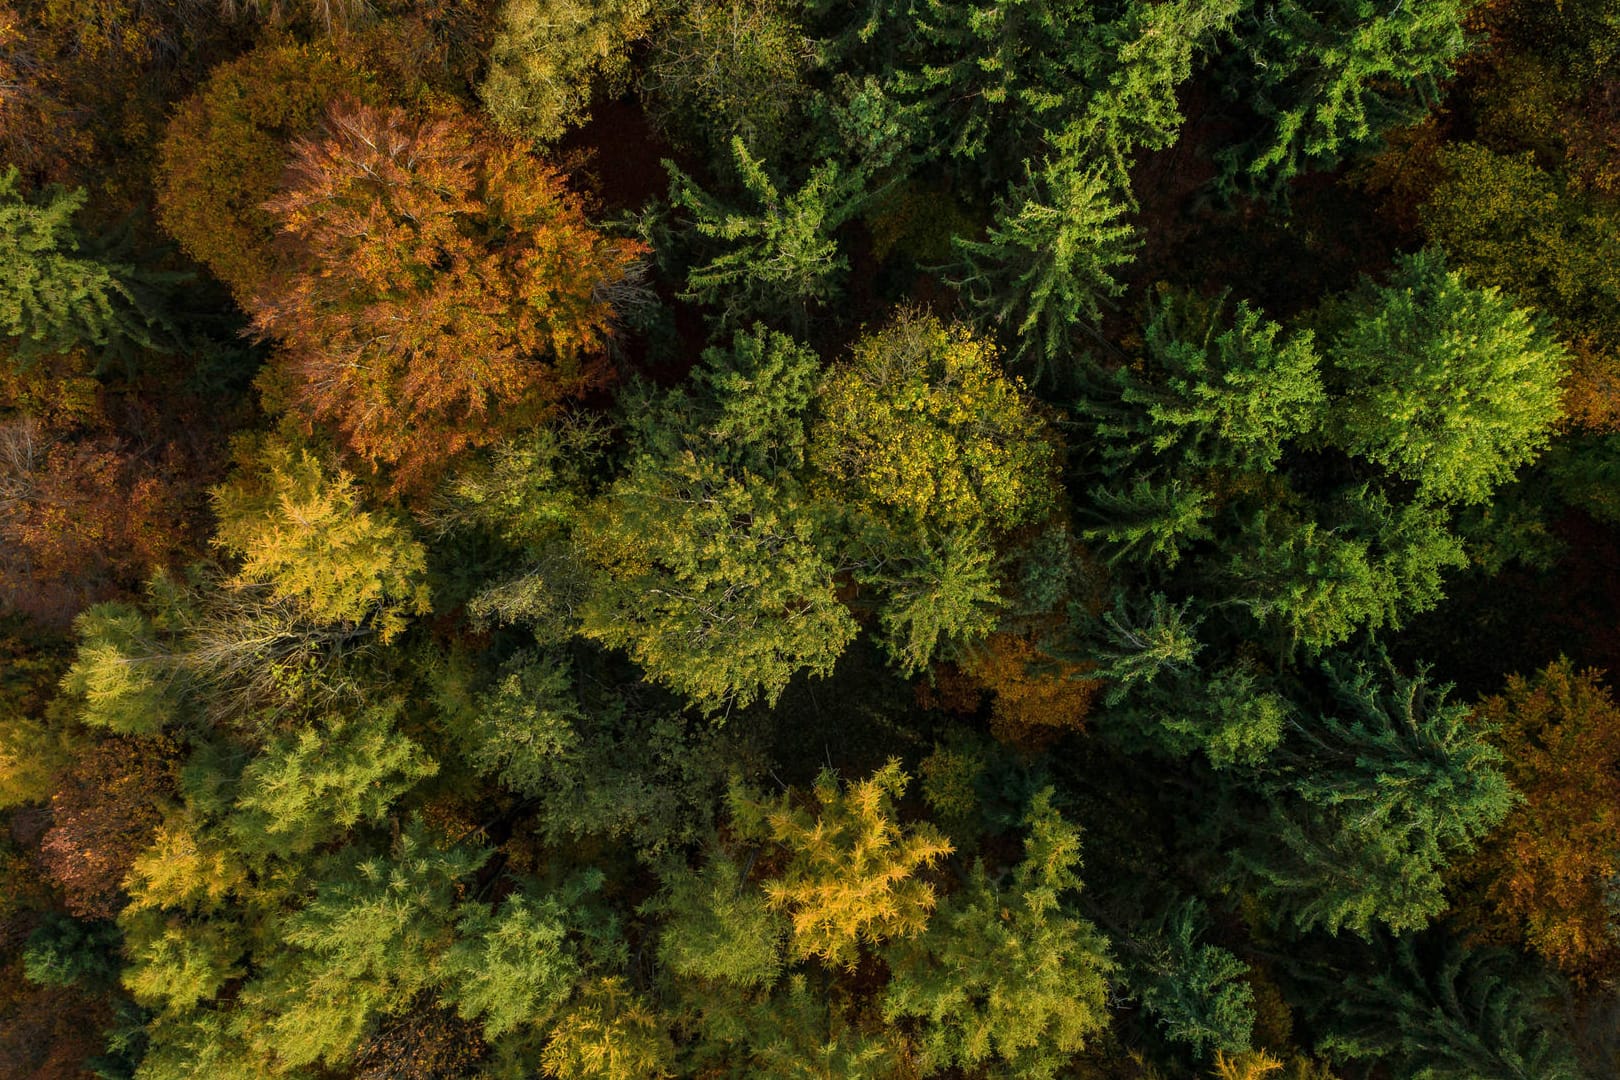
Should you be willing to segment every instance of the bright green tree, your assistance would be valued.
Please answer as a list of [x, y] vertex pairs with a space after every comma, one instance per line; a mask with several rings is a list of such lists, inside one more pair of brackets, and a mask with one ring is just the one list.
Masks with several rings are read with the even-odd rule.
[[774, 484], [749, 474], [727, 475], [719, 466], [688, 451], [672, 460], [645, 457], [586, 515], [579, 542], [600, 577], [581, 614], [583, 635], [625, 651], [655, 680], [672, 687], [706, 710], [718, 710], [762, 700], [772, 703], [798, 671], [825, 674], [857, 631], [852, 619], [835, 595], [834, 568], [817, 543], [816, 514], [793, 484]]
[[744, 205], [736, 206], [707, 192], [671, 162], [665, 162], [671, 176], [670, 203], [691, 215], [690, 227], [698, 239], [699, 253], [688, 275], [683, 298], [718, 307], [721, 326], [736, 329], [762, 317], [804, 324], [811, 310], [834, 299], [848, 265], [832, 233], [860, 209], [862, 177], [828, 161], [815, 169], [800, 189], [783, 195], [763, 163], [738, 136], [732, 139], [732, 153], [745, 196]]
[[287, 1071], [321, 1063], [335, 1067], [349, 1060], [378, 1016], [405, 1010], [417, 993], [441, 979], [443, 953], [453, 942], [458, 884], [487, 860], [489, 851], [444, 844], [413, 818], [391, 851], [375, 852], [353, 847], [335, 857], [308, 904], [277, 922], [275, 944], [260, 957], [263, 966], [241, 992], [239, 1006], [255, 1017], [249, 1036], [261, 1058]]
[[1473, 288], [1433, 250], [1399, 258], [1386, 286], [1368, 281], [1323, 312], [1329, 329], [1322, 342], [1335, 404], [1329, 415], [1329, 436], [1341, 447], [1417, 484], [1422, 497], [1477, 504], [1545, 447], [1559, 415], [1559, 383], [1568, 366], [1568, 354], [1537, 325], [1531, 313], [1490, 288]]
[[331, 715], [276, 739], [245, 768], [240, 778], [235, 808], [228, 823], [240, 853], [293, 856], [305, 853], [360, 823], [378, 823], [403, 793], [437, 772], [436, 764], [417, 743], [397, 730], [399, 704], [370, 705], [352, 716]]
[[532, 1025], [544, 1026], [566, 1002], [583, 976], [592, 950], [602, 954], [617, 937], [614, 924], [603, 917], [592, 899], [605, 882], [601, 872], [593, 870], [573, 877], [558, 889], [541, 894], [527, 891], [515, 893], [493, 910], [478, 902], [464, 904], [457, 925], [459, 938], [443, 959], [444, 999], [466, 1019], [479, 1019], [490, 1041]]
[[1071, 334], [1078, 325], [1095, 329], [1102, 317], [1102, 305], [1124, 290], [1113, 274], [1132, 260], [1134, 231], [1123, 219], [1126, 207], [1101, 168], [1086, 168], [1073, 157], [1061, 156], [1028, 173], [1024, 181], [998, 200], [994, 220], [984, 240], [953, 240], [966, 265], [956, 285], [963, 292], [982, 326], [995, 329], [1009, 345], [1011, 359], [1028, 367], [1037, 380], [1073, 349]]
[[1462, 22], [1473, 0], [1410, 0], [1385, 9], [1359, 0], [1283, 0], [1275, 4], [1245, 2], [1220, 63], [1220, 87], [1254, 114], [1257, 134], [1220, 152], [1222, 188], [1277, 193], [1293, 177], [1311, 169], [1328, 168], [1346, 156], [1373, 143], [1387, 130], [1417, 118], [1437, 97], [1436, 82], [1448, 74], [1469, 43]]
[[928, 1072], [955, 1067], [970, 1071], [996, 1060], [1007, 1074], [1035, 1079], [1050, 1077], [1107, 1024], [1107, 979], [1114, 966], [1102, 935], [1089, 922], [1072, 914], [1072, 894], [1079, 890], [1080, 834], [1051, 805], [1051, 789], [1038, 793], [1027, 814], [1024, 858], [1003, 881], [994, 880], [980, 859], [962, 889], [943, 900], [921, 936], [889, 945], [884, 956], [893, 974], [882, 1005], [890, 1023], [913, 1017], [920, 1021], [919, 1064]]
[[742, 866], [722, 851], [715, 851], [697, 871], [680, 866], [664, 877], [664, 891], [645, 909], [664, 916], [658, 947], [660, 960], [677, 978], [727, 984], [743, 988], [767, 987], [775, 983], [783, 968], [782, 948], [786, 933], [783, 917], [769, 908], [764, 893], [745, 882]]
[[13, 166], [0, 173], [0, 335], [15, 339], [20, 358], [84, 346], [97, 349], [127, 347], [161, 348], [161, 341], [175, 332], [152, 288], [177, 276], [145, 272], [132, 265], [99, 257], [88, 246], [71, 219], [86, 201], [86, 190], [47, 189], [31, 199], [22, 195], [19, 170]]

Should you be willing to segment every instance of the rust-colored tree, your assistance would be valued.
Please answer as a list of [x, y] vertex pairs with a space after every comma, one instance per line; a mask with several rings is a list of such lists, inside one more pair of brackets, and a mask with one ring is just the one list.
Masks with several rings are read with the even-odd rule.
[[1615, 971], [1620, 950], [1606, 896], [1620, 870], [1620, 709], [1594, 669], [1578, 672], [1563, 658], [1529, 679], [1514, 675], [1502, 694], [1484, 700], [1478, 709], [1479, 720], [1498, 726], [1494, 737], [1505, 752], [1504, 769], [1524, 799], [1461, 871], [1471, 898], [1461, 915], [1489, 938], [1524, 942], [1572, 976], [1591, 979]]
[[137, 858], [147, 849], [161, 820], [160, 800], [173, 791], [177, 776], [177, 746], [164, 739], [138, 740], [111, 736], [82, 751], [69, 771], [61, 779], [51, 801], [51, 825], [42, 838], [40, 856], [47, 877], [62, 890], [68, 912], [87, 920], [114, 916], [123, 903], [123, 881]]
[[283, 192], [267, 204], [291, 244], [291, 267], [249, 303], [258, 331], [284, 345], [266, 392], [309, 424], [330, 424], [357, 457], [389, 473], [395, 489], [420, 489], [456, 455], [542, 420], [565, 398], [601, 384], [608, 375], [603, 353], [613, 331], [610, 295], [644, 250], [636, 241], [610, 238], [593, 228], [559, 172], [480, 128], [465, 115], [443, 113], [420, 120], [403, 111], [346, 103], [332, 108], [324, 135], [297, 143]]
[[177, 492], [161, 461], [155, 468], [113, 436], [81, 432], [75, 438], [54, 432], [28, 416], [0, 419], [0, 610], [14, 610], [48, 625], [65, 627], [83, 606], [112, 597], [143, 579], [152, 565], [164, 563], [185, 541], [185, 530], [175, 528]]

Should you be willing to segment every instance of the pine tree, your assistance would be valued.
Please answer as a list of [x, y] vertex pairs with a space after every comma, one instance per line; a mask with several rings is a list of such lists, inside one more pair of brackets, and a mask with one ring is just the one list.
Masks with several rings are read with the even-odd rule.
[[997, 201], [995, 219], [985, 240], [953, 239], [966, 264], [955, 286], [964, 293], [982, 328], [998, 332], [1014, 362], [1026, 368], [1037, 381], [1050, 374], [1053, 366], [1072, 352], [1072, 330], [1083, 326], [1095, 335], [1104, 304], [1124, 290], [1114, 277], [1116, 269], [1132, 261], [1134, 230], [1122, 219], [1126, 208], [1102, 169], [1085, 167], [1076, 159], [1058, 156], [1036, 171], [1030, 170], [1023, 182]]
[[787, 931], [781, 916], [768, 907], [764, 894], [745, 880], [743, 868], [723, 851], [714, 851], [698, 871], [681, 866], [663, 877], [664, 891], [643, 909], [664, 916], [658, 947], [660, 961], [679, 979], [730, 985], [745, 989], [773, 986], [783, 970], [782, 946]]
[[1255, 1018], [1253, 989], [1245, 980], [1249, 967], [1226, 949], [1199, 940], [1207, 928], [1207, 914], [1199, 901], [1191, 900], [1174, 907], [1156, 933], [1134, 943], [1139, 954], [1128, 967], [1128, 978], [1144, 1009], [1155, 1017], [1166, 1038], [1186, 1045], [1201, 1058], [1213, 1051], [1240, 1053], [1248, 1049]]
[[603, 977], [588, 982], [552, 1029], [541, 1057], [546, 1074], [561, 1080], [659, 1080], [671, 1076], [674, 1047], [662, 1018], [617, 977]]
[[1477, 504], [1546, 446], [1559, 415], [1559, 383], [1569, 363], [1566, 351], [1537, 326], [1530, 311], [1516, 306], [1496, 290], [1470, 287], [1438, 252], [1426, 251], [1399, 259], [1387, 286], [1365, 280], [1353, 294], [1327, 307], [1322, 317], [1330, 329], [1323, 340], [1336, 406], [1330, 413], [1329, 437], [1348, 452], [1359, 455], [1418, 485], [1420, 497]]

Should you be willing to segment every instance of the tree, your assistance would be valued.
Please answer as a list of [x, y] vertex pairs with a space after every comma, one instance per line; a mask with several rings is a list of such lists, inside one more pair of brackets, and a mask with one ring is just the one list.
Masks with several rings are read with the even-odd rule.
[[1119, 462], [1163, 462], [1169, 469], [1276, 470], [1286, 445], [1315, 431], [1328, 405], [1310, 332], [1289, 333], [1241, 300], [1228, 316], [1224, 297], [1212, 301], [1190, 294], [1164, 290], [1155, 295], [1143, 333], [1142, 363], [1123, 366], [1113, 375], [1117, 400], [1089, 404], [1096, 434], [1106, 442], [1108, 457]]
[[488, 69], [478, 93], [493, 119], [502, 130], [550, 143], [586, 117], [592, 95], [598, 90], [611, 97], [623, 92], [629, 80], [630, 48], [651, 29], [652, 0], [615, 0], [611, 3], [580, 3], [576, 0], [507, 0], [500, 10], [500, 22], [488, 59]]
[[902, 532], [915, 532], [921, 524], [953, 529], [977, 526], [996, 534], [1041, 519], [1051, 508], [1052, 488], [1049, 479], [1057, 455], [1045, 425], [1017, 382], [995, 369], [993, 348], [959, 326], [948, 326], [931, 315], [904, 311], [893, 323], [858, 340], [849, 361], [827, 372], [816, 397], [821, 415], [810, 436], [810, 461], [825, 485], [842, 493], [841, 503], [868, 511]]
[[1346, 928], [1369, 940], [1377, 923], [1397, 933], [1420, 928], [1446, 908], [1442, 873], [1451, 858], [1469, 853], [1510, 811], [1516, 796], [1500, 770], [1501, 754], [1469, 720], [1469, 707], [1444, 700], [1450, 687], [1432, 687], [1425, 672], [1403, 677], [1385, 658], [1378, 666], [1327, 667], [1335, 708], [1314, 728], [1301, 727], [1282, 767], [1260, 782], [1270, 810], [1252, 841], [1236, 853], [1235, 864], [1276, 917], [1306, 931], [1318, 927], [1335, 934]]
[[994, 881], [979, 859], [964, 887], [941, 902], [923, 935], [889, 945], [884, 954], [893, 975], [882, 1000], [885, 1018], [891, 1023], [913, 1017], [921, 1021], [919, 1065], [928, 1072], [956, 1067], [969, 1071], [997, 1059], [1010, 1075], [1049, 1078], [1107, 1024], [1107, 977], [1114, 968], [1104, 937], [1088, 922], [1073, 915], [1069, 895], [1079, 890], [1080, 833], [1051, 806], [1052, 789], [1038, 793], [1028, 809], [1024, 857], [1003, 883]]
[[896, 937], [912, 938], [921, 933], [936, 902], [934, 886], [916, 876], [951, 853], [952, 845], [928, 823], [905, 827], [896, 820], [893, 802], [903, 795], [910, 779], [893, 759], [868, 779], [846, 786], [829, 770], [822, 771], [813, 788], [814, 811], [795, 805], [791, 793], [767, 802], [734, 787], [731, 799], [733, 825], [741, 834], [781, 846], [787, 862], [778, 874], [762, 883], [770, 910], [788, 912], [792, 926], [790, 952], [797, 958], [817, 958], [830, 967], [854, 968], [862, 947]]
[[135, 740], [114, 736], [98, 740], [76, 757], [71, 768], [59, 778], [51, 798], [51, 824], [40, 841], [40, 858], [46, 875], [61, 889], [69, 912], [77, 917], [92, 919], [111, 918], [124, 904], [123, 884], [127, 873], [148, 845], [162, 818], [160, 802], [171, 794], [175, 784], [177, 747], [163, 739]]
[[834, 593], [834, 568], [816, 541], [816, 516], [794, 484], [773, 484], [747, 473], [731, 475], [688, 450], [672, 461], [643, 457], [582, 522], [579, 544], [601, 575], [581, 614], [581, 633], [610, 647], [625, 648], [653, 679], [674, 688], [707, 712], [762, 701], [773, 703], [795, 673], [827, 674], [857, 629]]
[[1199, 901], [1192, 900], [1175, 907], [1165, 918], [1159, 930], [1136, 944], [1140, 954], [1130, 966], [1130, 981], [1145, 1010], [1153, 1015], [1167, 1038], [1186, 1045], [1202, 1058], [1212, 1051], [1238, 1053], [1248, 1050], [1255, 1019], [1253, 987], [1244, 980], [1250, 968], [1229, 951], [1199, 940], [1207, 925], [1207, 915]]
[[260, 1019], [249, 1035], [261, 1060], [276, 1062], [280, 1072], [324, 1062], [334, 1066], [350, 1060], [376, 1017], [406, 1009], [418, 992], [437, 983], [443, 951], [452, 944], [457, 882], [473, 873], [488, 857], [488, 851], [441, 844], [414, 818], [391, 852], [373, 853], [363, 847], [347, 849], [317, 886], [313, 900], [277, 924], [277, 938], [254, 979], [241, 989], [241, 1005]]
[[1578, 1080], [1583, 1074], [1572, 1059], [1570, 1041], [1544, 1005], [1557, 995], [1557, 987], [1542, 974], [1522, 971], [1511, 956], [1494, 950], [1466, 951], [1453, 941], [1434, 942], [1412, 937], [1382, 942], [1374, 957], [1383, 963], [1357, 977], [1329, 976], [1330, 985], [1317, 989], [1325, 1034], [1318, 1046], [1331, 1060], [1375, 1061], [1397, 1080]]
[[1337, 406], [1329, 413], [1329, 436], [1337, 444], [1417, 484], [1420, 496], [1438, 501], [1481, 502], [1519, 466], [1531, 462], [1546, 444], [1559, 414], [1559, 383], [1567, 364], [1567, 354], [1536, 325], [1530, 312], [1515, 306], [1495, 289], [1469, 287], [1438, 252], [1426, 251], [1399, 259], [1388, 285], [1379, 286], [1366, 279], [1354, 293], [1327, 309], [1324, 352]]
[[906, 676], [925, 669], [938, 654], [984, 638], [996, 628], [998, 613], [1003, 604], [993, 564], [995, 553], [978, 531], [960, 531], [937, 537], [924, 534], [912, 549], [906, 537], [880, 533], [869, 539], [854, 577], [861, 585], [875, 588], [879, 594], [877, 609], [882, 644], [893, 662]]
[[743, 207], [734, 206], [704, 191], [672, 162], [664, 163], [671, 176], [670, 205], [691, 215], [691, 227], [704, 250], [688, 273], [684, 298], [719, 307], [719, 327], [734, 330], [756, 319], [784, 319], [802, 328], [811, 310], [835, 297], [847, 264], [832, 233], [858, 211], [863, 177], [828, 161], [817, 167], [800, 189], [784, 196], [766, 170], [762, 159], [749, 151], [742, 137], [735, 136], [730, 147], [748, 203]]
[[528, 1025], [545, 1026], [574, 992], [592, 952], [603, 953], [616, 938], [616, 927], [593, 908], [592, 895], [601, 889], [604, 879], [600, 871], [591, 871], [567, 881], [560, 889], [543, 894], [517, 892], [492, 911], [480, 903], [465, 904], [458, 922], [459, 939], [444, 956], [445, 997], [465, 1020], [481, 1020], [485, 1036], [492, 1041]]
[[1620, 817], [1620, 712], [1597, 670], [1577, 672], [1568, 659], [1560, 659], [1530, 678], [1512, 676], [1502, 693], [1481, 701], [1476, 721], [1503, 752], [1503, 770], [1522, 798], [1474, 857], [1462, 865], [1458, 876], [1468, 887], [1462, 905], [1465, 919], [1489, 933], [1524, 942], [1571, 975], [1591, 977], [1612, 969], [1620, 954], [1612, 910], [1611, 883], [1620, 861], [1616, 822]]
[[745, 988], [768, 988], [776, 982], [783, 969], [782, 946], [786, 931], [781, 915], [771, 910], [764, 894], [745, 880], [744, 868], [723, 851], [713, 851], [699, 870], [679, 866], [663, 877], [664, 890], [643, 909], [663, 916], [658, 945], [659, 959], [676, 978]]
[[623, 279], [643, 249], [635, 241], [610, 239], [594, 229], [558, 172], [491, 138], [463, 115], [448, 114], [418, 121], [401, 109], [379, 110], [350, 102], [333, 108], [324, 135], [298, 141], [284, 190], [266, 204], [292, 243], [290, 269], [249, 301], [256, 331], [282, 341], [279, 398], [307, 425], [330, 422], [359, 459], [391, 470], [396, 488], [421, 488], [460, 454], [549, 416], [562, 399], [601, 384], [601, 355], [612, 332], [613, 310], [603, 291]]
[[331, 45], [266, 44], [214, 68], [198, 89], [178, 106], [159, 145], [156, 178], [158, 220], [188, 254], [206, 266], [244, 302], [264, 288], [278, 261], [272, 249], [277, 231], [276, 219], [262, 205], [273, 196], [290, 157], [288, 144], [317, 127], [331, 102], [348, 94], [375, 103], [379, 95], [367, 76], [347, 64]]
[[82, 346], [98, 349], [163, 348], [163, 341], [177, 332], [154, 289], [177, 278], [98, 256], [79, 234], [72, 220], [87, 198], [84, 189], [48, 188], [30, 200], [21, 193], [19, 169], [12, 165], [0, 174], [0, 334], [17, 339], [18, 358]]
[[400, 703], [370, 705], [354, 716], [331, 715], [274, 740], [242, 771], [234, 809], [228, 823], [239, 852], [251, 855], [300, 856], [358, 824], [379, 822], [402, 794], [437, 772], [437, 765], [418, 744], [396, 730]]
[[793, 17], [790, 7], [775, 0], [696, 0], [681, 5], [652, 39], [643, 77], [647, 105], [654, 122], [678, 144], [708, 150], [713, 158], [730, 163], [733, 139], [738, 137], [756, 158], [775, 161], [793, 148], [793, 122], [809, 93], [807, 74], [815, 56], [812, 43]]
[[1028, 173], [1024, 182], [997, 201], [995, 219], [984, 241], [953, 239], [966, 264], [957, 286], [965, 295], [983, 328], [998, 330], [1014, 361], [1027, 367], [1037, 381], [1071, 351], [1071, 330], [1084, 323], [1094, 332], [1102, 317], [1102, 304], [1124, 291], [1114, 277], [1115, 268], [1131, 262], [1134, 231], [1122, 218], [1126, 211], [1102, 168], [1084, 168], [1078, 160], [1061, 156]]
[[1373, 143], [1384, 132], [1418, 116], [1437, 97], [1436, 81], [1448, 74], [1469, 43], [1462, 24], [1470, 0], [1412, 0], [1383, 12], [1357, 0], [1331, 0], [1325, 3], [1287, 0], [1277, 4], [1246, 4], [1239, 15], [1220, 65], [1220, 86], [1258, 121], [1259, 135], [1219, 151], [1221, 188], [1277, 194], [1291, 178], [1312, 168], [1330, 168], [1343, 157]]
[[674, 1047], [662, 1019], [617, 977], [600, 977], [586, 984], [572, 1005], [552, 1029], [542, 1055], [542, 1064], [547, 1074], [561, 1080], [660, 1080], [670, 1076]]
[[231, 583], [238, 587], [266, 586], [274, 598], [290, 601], [315, 621], [373, 632], [385, 644], [405, 628], [409, 616], [429, 613], [425, 551], [401, 521], [361, 509], [361, 493], [352, 476], [340, 470], [333, 475], [311, 451], [271, 436], [254, 447], [242, 445], [237, 475], [213, 491], [213, 508], [219, 520], [213, 543], [242, 561]]

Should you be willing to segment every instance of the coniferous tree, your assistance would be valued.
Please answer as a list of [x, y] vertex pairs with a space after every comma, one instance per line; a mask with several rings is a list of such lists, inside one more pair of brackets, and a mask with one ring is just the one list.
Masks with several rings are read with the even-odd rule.
[[175, 280], [176, 275], [144, 271], [128, 263], [106, 260], [90, 251], [71, 220], [87, 199], [84, 190], [49, 189], [33, 199], [23, 197], [18, 170], [13, 165], [0, 175], [0, 333], [15, 340], [19, 358], [83, 346], [91, 349], [158, 348], [176, 332], [152, 287]]
[[965, 885], [940, 903], [922, 936], [892, 944], [884, 952], [893, 975], [884, 997], [884, 1015], [891, 1021], [912, 1017], [921, 1022], [919, 1063], [926, 1070], [980, 1067], [993, 1060], [1010, 1075], [1033, 1078], [1050, 1077], [1105, 1026], [1106, 981], [1114, 966], [1102, 935], [1088, 921], [1073, 915], [1072, 894], [1079, 890], [1080, 834], [1051, 806], [1051, 789], [1038, 793], [1026, 815], [1025, 857], [1002, 882], [992, 879], [982, 860], [976, 863]]
[[1100, 168], [1087, 169], [1072, 157], [1062, 156], [1029, 173], [1024, 182], [999, 199], [995, 219], [985, 240], [953, 239], [966, 264], [957, 285], [977, 312], [980, 323], [1001, 333], [1012, 359], [1028, 368], [1037, 381], [1072, 350], [1072, 331], [1078, 326], [1094, 331], [1102, 316], [1102, 306], [1124, 290], [1113, 274], [1132, 259], [1134, 231], [1122, 218], [1126, 209]]
[[770, 909], [788, 913], [792, 930], [790, 951], [797, 958], [817, 958], [827, 965], [853, 969], [862, 948], [896, 937], [914, 937], [922, 932], [937, 901], [934, 886], [916, 876], [952, 852], [951, 844], [928, 823], [905, 827], [897, 820], [893, 802], [903, 795], [910, 779], [893, 760], [867, 779], [846, 785], [825, 769], [813, 787], [814, 811], [796, 805], [792, 792], [769, 802], [734, 788], [731, 799], [733, 825], [741, 834], [780, 845], [787, 860], [780, 873], [762, 883]]

